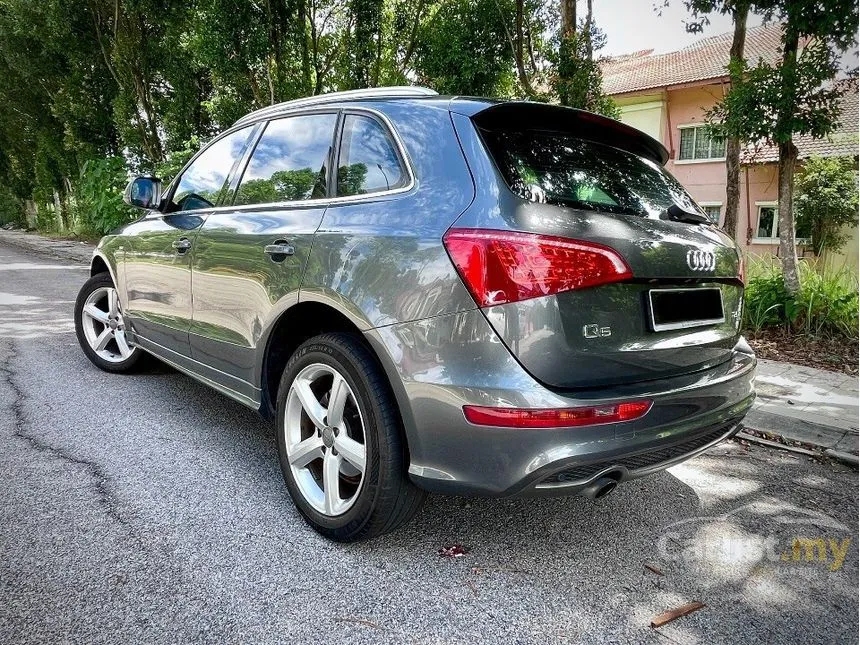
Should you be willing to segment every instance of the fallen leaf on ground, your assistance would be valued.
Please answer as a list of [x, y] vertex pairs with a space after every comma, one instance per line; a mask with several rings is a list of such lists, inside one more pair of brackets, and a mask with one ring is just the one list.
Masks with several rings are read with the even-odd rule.
[[335, 617], [334, 620], [338, 622], [344, 622], [358, 624], [376, 629], [383, 629], [378, 625], [368, 620], [359, 618], [343, 617]]
[[662, 571], [658, 568], [654, 566], [650, 565], [646, 563], [643, 563], [643, 566], [648, 570], [657, 575], [662, 576], [664, 575]]
[[657, 628], [662, 626], [679, 618], [688, 615], [707, 606], [699, 601], [695, 601], [688, 604], [664, 612], [653, 618], [650, 624], [651, 628]]
[[453, 545], [449, 547], [443, 547], [438, 550], [438, 555], [442, 557], [455, 558], [463, 557], [471, 550], [467, 547], [462, 545]]

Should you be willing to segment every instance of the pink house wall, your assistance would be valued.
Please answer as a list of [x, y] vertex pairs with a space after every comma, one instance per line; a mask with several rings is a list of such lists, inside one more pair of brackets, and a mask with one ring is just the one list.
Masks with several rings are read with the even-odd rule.
[[[705, 113], [723, 94], [723, 87], [720, 83], [704, 86], [690, 87], [666, 91], [664, 95], [667, 122], [662, 129], [663, 143], [670, 152], [670, 159], [666, 167], [687, 189], [698, 202], [720, 202], [724, 216], [726, 197], [726, 173], [724, 160], [685, 162], [677, 162], [680, 134], [679, 126], [705, 122]], [[762, 164], [741, 169], [741, 189], [737, 241], [746, 251], [761, 254], [775, 254], [778, 245], [753, 243], [758, 223], [758, 208], [755, 202], [775, 202], [777, 198], [776, 164]]]

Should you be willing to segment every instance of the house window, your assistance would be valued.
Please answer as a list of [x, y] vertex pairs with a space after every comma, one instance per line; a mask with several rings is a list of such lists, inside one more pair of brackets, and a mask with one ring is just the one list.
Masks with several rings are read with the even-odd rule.
[[699, 204], [711, 222], [716, 225], [720, 225], [721, 213], [721, 203], [714, 202], [708, 203], [700, 203]]
[[778, 215], [777, 206], [775, 205], [758, 205], [758, 224], [756, 238], [763, 241], [777, 240], [779, 236], [778, 231]]
[[726, 139], [710, 136], [708, 125], [697, 125], [695, 126], [680, 126], [680, 140], [678, 160], [683, 161], [718, 159], [725, 159], [726, 149]]
[[[779, 240], [779, 224], [778, 205], [775, 203], [757, 203], [758, 211], [758, 222], [754, 242], [761, 243], [771, 243], [776, 244]], [[810, 243], [811, 235], [811, 231], [806, 227], [800, 227], [795, 230], [796, 242], [799, 244], [806, 244]]]

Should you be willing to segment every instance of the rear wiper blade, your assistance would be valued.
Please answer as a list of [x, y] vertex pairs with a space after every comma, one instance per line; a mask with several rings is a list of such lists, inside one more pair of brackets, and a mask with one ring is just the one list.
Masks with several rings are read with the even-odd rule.
[[705, 216], [699, 213], [687, 210], [675, 204], [669, 207], [660, 213], [659, 218], [663, 220], [667, 220], [697, 224], [710, 223], [710, 220]]

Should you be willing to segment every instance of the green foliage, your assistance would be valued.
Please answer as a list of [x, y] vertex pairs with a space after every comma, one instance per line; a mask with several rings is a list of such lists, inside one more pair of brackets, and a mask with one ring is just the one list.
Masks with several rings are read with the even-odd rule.
[[244, 182], [240, 186], [235, 200], [235, 204], [255, 204], [259, 203], [302, 200], [310, 197], [318, 183], [319, 173], [309, 168], [276, 171], [269, 179], [256, 179]]
[[362, 163], [357, 163], [346, 166], [346, 165], [338, 167], [337, 182], [339, 195], [357, 195], [363, 192], [362, 187], [365, 181], [367, 173], [367, 166]]
[[710, 120], [719, 125], [724, 132], [750, 142], [767, 141], [778, 143], [791, 142], [795, 136], [805, 134], [818, 138], [825, 137], [835, 129], [839, 122], [839, 100], [846, 91], [852, 91], [848, 85], [832, 82], [840, 70], [840, 53], [855, 45], [858, 10], [854, 0], [834, 0], [824, 3], [813, 0], [764, 0], [755, 4], [756, 10], [783, 23], [783, 59], [773, 65], [761, 59], [751, 68], [742, 60], [732, 61], [729, 68], [734, 83], [724, 98], [709, 114]]
[[818, 256], [825, 250], [839, 250], [845, 243], [847, 236], [844, 232], [844, 226], [856, 227], [858, 223], [858, 196], [856, 160], [847, 157], [825, 158], [814, 157], [807, 160], [795, 180], [795, 206], [798, 229], [811, 231], [813, 249]]
[[[421, 82], [447, 93], [553, 99], [553, 79], [558, 65], [558, 3], [541, 0], [190, 0], [0, 0], [0, 189], [6, 214], [15, 211], [18, 200], [32, 200], [40, 228], [64, 233], [74, 227], [89, 233], [107, 230], [128, 217], [116, 196], [126, 173], [152, 173], [169, 182], [203, 142], [253, 109], [303, 96], [361, 87]], [[565, 67], [572, 80], [565, 85], [565, 101], [613, 115], [612, 104], [599, 94], [599, 68], [590, 55], [601, 45], [594, 25], [579, 43], [587, 49], [588, 67]]]
[[554, 87], [559, 97], [561, 104], [602, 114], [616, 119], [620, 118], [620, 110], [613, 99], [602, 93], [602, 74], [599, 61], [594, 59], [593, 53], [604, 45], [605, 37], [594, 27], [589, 31], [584, 26], [580, 31], [561, 38], [557, 56], [554, 80]]
[[745, 291], [744, 328], [755, 335], [766, 328], [781, 327], [793, 332], [812, 336], [829, 335], [858, 338], [858, 286], [857, 275], [846, 270], [833, 271], [812, 262], [801, 262], [800, 267], [800, 291], [792, 296], [785, 288], [779, 263], [772, 261], [754, 259], [748, 263], [748, 283]]
[[441, 5], [431, 19], [422, 26], [420, 32], [420, 46], [416, 67], [420, 80], [443, 94], [455, 94], [479, 96], [496, 95], [498, 88], [510, 88], [513, 83], [513, 59], [507, 36], [513, 9], [511, 0], [451, 0]]
[[197, 136], [193, 136], [178, 147], [167, 153], [163, 161], [155, 165], [153, 174], [164, 182], [165, 186], [180, 172], [185, 165], [202, 147], [200, 140]]
[[707, 113], [708, 120], [720, 128], [723, 135], [756, 144], [763, 142], [777, 144], [779, 149], [778, 180], [781, 253], [784, 279], [788, 291], [795, 294], [799, 291], [798, 261], [795, 253], [794, 216], [792, 184], [798, 153], [794, 140], [799, 134], [822, 138], [833, 132], [839, 124], [840, 100], [846, 91], [857, 91], [846, 83], [834, 81], [840, 69], [840, 54], [856, 43], [856, 25], [858, 21], [857, 0], [833, 0], [823, 3], [818, 0], [762, 0], [755, 3], [755, 9], [782, 24], [782, 56], [775, 65], [760, 59], [751, 69], [744, 60], [733, 58], [728, 67], [732, 84], [723, 99]]
[[103, 235], [134, 218], [135, 211], [123, 203], [123, 194], [128, 179], [124, 158], [116, 156], [87, 161], [81, 171], [75, 187], [75, 197], [73, 211], [76, 232], [86, 235], [91, 234]]
[[26, 221], [23, 202], [18, 198], [7, 188], [0, 186], [0, 226], [4, 226], [8, 224], [12, 224], [19, 227], [26, 227]]

